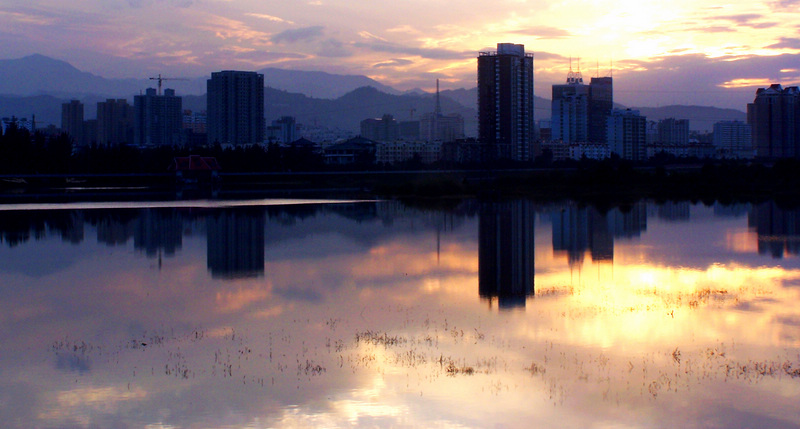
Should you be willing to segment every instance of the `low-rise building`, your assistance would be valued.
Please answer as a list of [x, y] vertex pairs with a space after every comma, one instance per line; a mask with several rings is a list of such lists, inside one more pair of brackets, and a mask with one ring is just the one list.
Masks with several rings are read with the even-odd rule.
[[376, 142], [359, 136], [346, 141], [328, 146], [324, 150], [324, 156], [325, 164], [332, 165], [371, 164], [375, 162], [376, 146]]
[[391, 142], [381, 142], [376, 145], [376, 163], [395, 164], [413, 159], [415, 155], [419, 157], [420, 161], [425, 164], [430, 164], [440, 160], [442, 152], [442, 141], [429, 142], [417, 141], [405, 141], [399, 140]]

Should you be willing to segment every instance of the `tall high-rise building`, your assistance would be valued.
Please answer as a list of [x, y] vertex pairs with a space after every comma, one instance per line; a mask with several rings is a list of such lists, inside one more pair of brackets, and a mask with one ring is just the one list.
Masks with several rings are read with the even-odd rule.
[[263, 143], [265, 134], [264, 109], [264, 75], [254, 72], [229, 70], [212, 73], [211, 79], [207, 80], [207, 130], [209, 143], [240, 145]]
[[134, 109], [125, 99], [107, 99], [106, 102], [97, 102], [97, 143], [105, 145], [115, 145], [132, 143], [133, 137]]
[[752, 143], [751, 125], [740, 121], [721, 121], [714, 124], [713, 135], [713, 143], [718, 155], [724, 158], [753, 158], [754, 154]]
[[773, 84], [769, 87], [757, 89], [754, 101], [747, 105], [747, 122], [752, 126], [752, 139], [754, 148], [758, 157], [775, 158], [800, 157], [800, 89], [793, 87], [782, 88], [781, 84]]
[[478, 58], [478, 137], [485, 150], [484, 157], [490, 159], [497, 159], [501, 158], [522, 161], [529, 161], [536, 155], [534, 117], [534, 82], [533, 53], [525, 53], [523, 44], [499, 43], [496, 52], [480, 52]]
[[646, 128], [647, 124], [646, 117], [640, 115], [638, 111], [628, 109], [624, 110], [618, 109], [613, 109], [607, 120], [607, 134], [608, 144], [612, 153], [618, 154], [621, 158], [630, 160], [639, 161], [646, 159]]
[[608, 143], [607, 138], [607, 119], [613, 109], [613, 80], [611, 76], [605, 77], [592, 77], [589, 86], [589, 141], [596, 143]]
[[147, 88], [145, 95], [138, 95], [134, 97], [134, 144], [141, 146], [179, 146], [183, 141], [182, 121], [183, 117], [181, 97], [176, 96], [173, 89], [166, 89], [163, 95], [157, 95], [155, 88]]
[[73, 139], [74, 144], [79, 145], [83, 145], [86, 143], [84, 137], [84, 104], [78, 100], [72, 100], [68, 103], [62, 103], [62, 110], [61, 129]]
[[580, 72], [574, 72], [570, 69], [565, 84], [552, 85], [551, 118], [551, 139], [567, 143], [588, 142], [589, 133], [589, 86], [585, 85]]

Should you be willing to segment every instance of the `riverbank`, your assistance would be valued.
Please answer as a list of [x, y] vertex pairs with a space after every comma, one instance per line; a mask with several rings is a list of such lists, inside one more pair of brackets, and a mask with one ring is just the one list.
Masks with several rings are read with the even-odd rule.
[[340, 196], [366, 198], [403, 198], [522, 197], [540, 199], [564, 199], [632, 202], [644, 198], [669, 200], [718, 201], [755, 201], [769, 199], [800, 202], [800, 163], [784, 162], [772, 165], [731, 163], [643, 167], [597, 163], [571, 168], [541, 168], [535, 169], [370, 171], [251, 173], [223, 173], [218, 184], [179, 183], [172, 174], [38, 175], [0, 176], [0, 203], [31, 199], [74, 200], [146, 198], [150, 199], [237, 198], [244, 196]]

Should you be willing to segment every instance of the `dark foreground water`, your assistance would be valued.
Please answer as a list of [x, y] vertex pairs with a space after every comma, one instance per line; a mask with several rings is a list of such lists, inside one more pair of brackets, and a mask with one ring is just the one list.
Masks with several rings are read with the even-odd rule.
[[301, 204], [273, 200], [257, 201], [56, 206], [7, 206], [0, 208], [0, 427], [16, 428], [485, 427], [718, 427], [723, 428], [800, 427], [800, 212], [769, 203], [735, 206], [642, 203], [603, 211], [570, 203], [561, 204], [464, 202], [445, 211], [413, 209], [396, 202]]

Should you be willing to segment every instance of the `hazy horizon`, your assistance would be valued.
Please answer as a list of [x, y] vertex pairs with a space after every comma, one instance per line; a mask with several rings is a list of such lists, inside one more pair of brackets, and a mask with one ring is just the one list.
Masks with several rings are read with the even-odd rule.
[[[668, 103], [661, 98], [656, 96], [647, 103], [627, 107], [655, 108], [675, 106], [684, 106], [715, 107], [725, 109], [733, 109], [744, 112], [747, 103], [751, 102], [757, 88], [763, 87], [759, 84], [751, 92], [749, 88], [745, 90], [739, 89], [737, 93], [746, 93], [744, 105], [715, 105], [701, 101], [682, 103], [678, 102]], [[195, 82], [210, 78], [211, 74], [220, 70], [211, 70], [194, 76], [181, 76], [178, 83], [168, 81], [173, 79], [165, 77], [164, 88], [173, 87], [184, 96], [201, 96], [205, 94], [205, 90], [198, 90]], [[324, 73], [335, 76], [361, 77], [371, 79], [377, 83], [395, 91], [399, 94], [423, 91], [427, 94], [431, 95], [435, 94], [436, 88], [425, 88], [417, 87], [403, 90], [364, 75], [338, 73], [314, 69], [292, 69], [270, 66], [252, 70], [261, 72], [267, 70], [294, 71], [306, 73]], [[147, 87], [157, 87], [153, 76], [125, 77], [111, 77], [80, 68], [70, 62], [70, 58], [63, 58], [53, 57], [39, 53], [32, 54], [14, 58], [0, 58], [0, 61], [17, 61], [32, 57], [39, 56], [66, 63], [83, 73], [89, 73], [96, 77], [112, 81], [128, 81], [132, 80], [149, 81]], [[615, 77], [615, 104], [626, 105], [619, 100], [620, 93], [661, 93], [680, 92], [666, 90], [638, 91], [618, 89], [619, 80]], [[467, 86], [448, 88], [441, 88], [442, 91], [475, 90], [477, 82], [473, 82], [472, 86]], [[549, 84], [545, 93], [535, 92], [535, 96], [549, 101], [552, 97]], [[48, 94], [59, 95], [45, 90], [40, 90], [34, 93], [24, 94], [9, 94], [7, 95], [28, 96]], [[266, 82], [266, 86], [282, 90], [287, 90], [279, 85], [283, 82]], [[586, 85], [593, 76], [582, 72]], [[311, 96], [304, 91], [287, 91]], [[390, 93], [386, 88], [376, 87], [380, 91]], [[102, 92], [88, 94], [89, 95], [105, 96]], [[127, 98], [132, 100], [135, 93], [131, 93]], [[333, 99], [340, 97], [323, 97], [318, 98]], [[564, 83], [559, 81], [551, 83], [554, 85]], [[766, 83], [762, 86], [768, 86], [772, 83]], [[572, 71], [579, 71], [575, 66]], [[367, 82], [366, 86], [374, 86]], [[353, 90], [347, 90], [345, 94]]]

